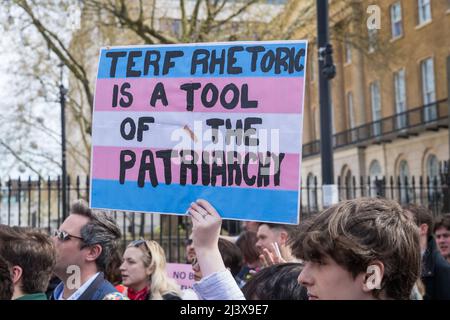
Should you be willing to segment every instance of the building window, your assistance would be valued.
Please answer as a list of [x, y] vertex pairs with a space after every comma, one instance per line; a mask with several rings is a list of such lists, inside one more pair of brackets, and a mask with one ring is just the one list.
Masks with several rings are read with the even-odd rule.
[[379, 121], [381, 118], [381, 105], [380, 94], [379, 83], [380, 82], [376, 81], [370, 84], [371, 101], [372, 115], [373, 124], [372, 129], [372, 136], [377, 136], [381, 134], [381, 122]]
[[381, 173], [382, 173], [380, 164], [378, 160], [374, 160], [370, 163], [369, 170], [369, 176], [372, 177], [381, 177]]
[[408, 164], [406, 160], [402, 160], [400, 163], [399, 168], [399, 173], [400, 177], [408, 177], [409, 175], [409, 168]]
[[428, 156], [426, 164], [426, 173], [429, 178], [430, 176], [430, 179], [434, 179], [434, 178], [439, 176], [439, 163], [437, 157], [434, 155], [432, 154]]
[[352, 199], [353, 197], [353, 186], [352, 173], [350, 169], [349, 168], [345, 176], [346, 195], [346, 199]]
[[380, 164], [378, 160], [373, 160], [370, 164], [369, 168], [370, 186], [370, 196], [375, 196], [373, 195], [382, 196], [384, 193], [384, 189], [382, 177], [382, 172]]
[[407, 123], [406, 113], [406, 101], [405, 78], [405, 71], [406, 70], [402, 69], [394, 73], [394, 83], [395, 99], [396, 115], [397, 113], [396, 119], [396, 123], [397, 129], [401, 129], [406, 127]]
[[437, 157], [432, 154], [428, 156], [426, 164], [426, 173], [427, 177], [426, 177], [428, 184], [428, 198], [429, 204], [432, 204], [433, 206], [437, 206], [439, 202], [439, 183], [440, 185], [439, 176], [439, 163]]
[[351, 63], [352, 57], [352, 47], [351, 43], [347, 37], [346, 37], [344, 41], [345, 53], [345, 62], [346, 64]]
[[[349, 120], [349, 129], [353, 129], [355, 126], [354, 111], [353, 96], [352, 92], [348, 92], [347, 95], [348, 118]], [[358, 139], [357, 138], [356, 130], [352, 130], [351, 132], [350, 130], [350, 141], [348, 142], [354, 142]]]
[[426, 122], [436, 120], [437, 116], [437, 107], [435, 103], [436, 97], [435, 88], [434, 67], [433, 58], [429, 58], [421, 62], [422, 89], [424, 109], [424, 121]]
[[316, 202], [317, 196], [317, 187], [314, 180], [314, 176], [312, 172], [310, 172], [307, 177], [307, 184], [308, 194], [307, 192], [308, 200], [308, 210], [311, 211], [317, 211], [317, 200]]
[[344, 165], [341, 170], [340, 181], [340, 183], [338, 187], [340, 190], [340, 199], [344, 200], [347, 199], [352, 199], [353, 197], [353, 181], [352, 172], [348, 165]]
[[173, 19], [171, 22], [171, 29], [173, 34], [177, 37], [181, 37], [182, 32], [182, 28], [181, 21], [180, 19]]
[[355, 127], [354, 114], [353, 96], [351, 92], [348, 92], [347, 95], [347, 102], [349, 118], [349, 124], [351, 129]]
[[371, 53], [374, 52], [377, 47], [377, 41], [378, 33], [377, 29], [368, 29], [368, 38], [369, 46], [368, 50], [370, 54]]
[[419, 25], [421, 25], [431, 20], [431, 7], [430, 0], [418, 0], [418, 19]]
[[396, 38], [401, 36], [403, 32], [402, 29], [402, 15], [401, 6], [400, 2], [395, 2], [391, 7], [390, 13], [391, 17], [391, 28], [392, 38]]
[[409, 178], [409, 168], [408, 164], [406, 160], [402, 160], [399, 165], [399, 169], [400, 189], [400, 203], [404, 204], [405, 203], [409, 203], [412, 197], [412, 194], [410, 186], [411, 182]]

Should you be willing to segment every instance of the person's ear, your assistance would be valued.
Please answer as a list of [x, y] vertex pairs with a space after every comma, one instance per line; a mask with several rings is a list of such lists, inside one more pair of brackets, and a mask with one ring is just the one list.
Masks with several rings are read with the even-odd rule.
[[380, 261], [376, 260], [376, 261], [371, 262], [369, 266], [367, 267], [366, 272], [364, 277], [363, 290], [365, 292], [370, 292], [375, 289], [381, 289], [381, 285], [384, 274], [384, 264]]
[[88, 252], [86, 258], [87, 261], [94, 261], [100, 256], [102, 252], [102, 247], [98, 244], [93, 245], [88, 247]]
[[421, 236], [429, 234], [428, 233], [428, 225], [424, 223], [420, 225], [419, 228], [419, 232]]
[[153, 263], [152, 263], [147, 267], [146, 268], [146, 272], [147, 276], [148, 276], [152, 275], [155, 271], [156, 269], [156, 265]]
[[23, 273], [23, 269], [19, 266], [16, 265], [11, 268], [11, 275], [14, 286], [15, 285], [21, 280]]
[[288, 237], [288, 233], [285, 231], [281, 231], [279, 235], [280, 239], [280, 241], [279, 245], [283, 246], [286, 245]]

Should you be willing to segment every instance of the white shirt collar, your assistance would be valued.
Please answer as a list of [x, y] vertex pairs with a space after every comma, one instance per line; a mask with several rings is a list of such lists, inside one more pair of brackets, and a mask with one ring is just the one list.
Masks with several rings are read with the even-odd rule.
[[87, 289], [95, 279], [96, 279], [100, 272], [98, 272], [92, 276], [81, 286], [70, 296], [66, 299], [63, 298], [64, 288], [62, 289], [60, 294], [58, 298], [58, 300], [77, 300]]

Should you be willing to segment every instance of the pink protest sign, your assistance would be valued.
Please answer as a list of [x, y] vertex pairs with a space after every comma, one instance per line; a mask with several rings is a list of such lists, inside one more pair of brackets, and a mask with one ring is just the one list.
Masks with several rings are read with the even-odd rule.
[[175, 279], [178, 284], [180, 285], [181, 289], [184, 289], [191, 288], [194, 282], [195, 282], [194, 277], [194, 272], [193, 272], [191, 264], [184, 264], [168, 263], [166, 269], [169, 276], [171, 278]]

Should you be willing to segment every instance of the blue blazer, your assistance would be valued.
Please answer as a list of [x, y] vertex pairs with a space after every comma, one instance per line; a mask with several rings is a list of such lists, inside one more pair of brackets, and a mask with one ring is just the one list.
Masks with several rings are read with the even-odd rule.
[[[100, 273], [96, 278], [89, 286], [81, 295], [77, 300], [102, 300], [106, 295], [111, 293], [118, 292], [113, 285], [104, 278], [104, 274]], [[52, 295], [52, 300], [57, 300], [59, 295], [60, 295], [64, 288], [64, 284], [62, 281], [55, 289]]]

